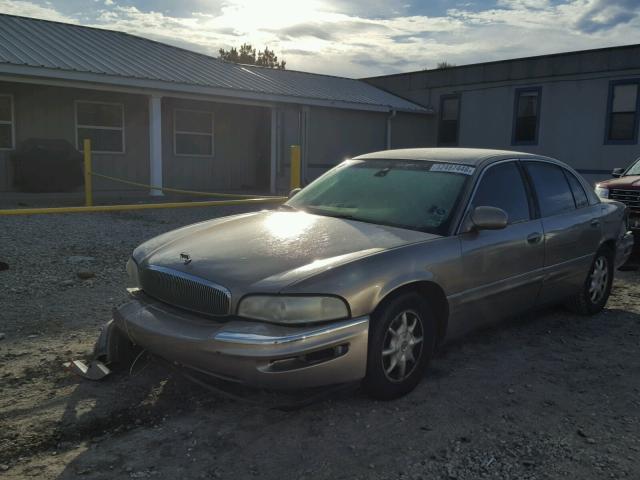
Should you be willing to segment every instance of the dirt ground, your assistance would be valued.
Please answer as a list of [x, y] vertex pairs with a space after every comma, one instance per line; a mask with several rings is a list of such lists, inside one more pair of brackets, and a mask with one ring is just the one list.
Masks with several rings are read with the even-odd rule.
[[86, 382], [64, 371], [63, 362], [89, 354], [101, 324], [109, 320], [111, 308], [126, 300], [124, 263], [133, 248], [144, 239], [174, 227], [242, 209], [194, 209], [133, 213], [0, 218], [0, 260], [10, 268], [0, 271], [0, 344], [0, 478], [15, 479], [207, 478], [324, 479], [358, 478], [455, 479], [569, 479], [640, 478], [640, 272], [618, 272], [612, 296], [604, 313], [585, 319], [556, 308], [515, 319], [447, 346], [433, 361], [422, 384], [409, 396], [393, 402], [374, 402], [355, 389], [333, 393], [305, 407], [288, 411], [272, 407], [282, 404], [281, 396], [252, 391], [240, 399], [229, 398], [197, 386], [163, 365], [142, 359], [131, 373], [118, 374], [98, 383]]

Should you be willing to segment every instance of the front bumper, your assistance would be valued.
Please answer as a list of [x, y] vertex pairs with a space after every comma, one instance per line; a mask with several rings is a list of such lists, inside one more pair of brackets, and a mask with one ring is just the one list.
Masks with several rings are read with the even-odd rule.
[[[631, 255], [633, 251], [634, 247], [634, 233], [628, 230], [623, 237], [619, 239], [616, 245], [616, 249], [615, 266], [616, 269], [620, 267], [625, 264]], [[640, 231], [636, 234], [640, 235]]]
[[335, 322], [319, 326], [290, 327], [250, 321], [238, 318], [223, 322], [197, 316], [168, 306], [141, 294], [114, 311], [114, 323], [134, 343], [163, 358], [224, 379], [253, 386], [283, 389], [310, 387], [355, 381], [364, 378], [366, 367], [369, 318], [365, 317]]

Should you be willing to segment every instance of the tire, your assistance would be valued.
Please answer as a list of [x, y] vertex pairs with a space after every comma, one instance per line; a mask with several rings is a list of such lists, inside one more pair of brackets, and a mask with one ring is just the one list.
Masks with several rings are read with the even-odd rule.
[[567, 307], [572, 311], [581, 315], [593, 315], [601, 311], [607, 303], [611, 291], [614, 272], [614, 255], [610, 248], [603, 247], [597, 252], [581, 291], [567, 301]]
[[426, 300], [416, 292], [407, 292], [384, 302], [372, 315], [368, 346], [367, 371], [364, 381], [365, 390], [373, 399], [390, 400], [403, 396], [413, 390], [422, 378], [435, 349], [436, 331], [436, 323]]

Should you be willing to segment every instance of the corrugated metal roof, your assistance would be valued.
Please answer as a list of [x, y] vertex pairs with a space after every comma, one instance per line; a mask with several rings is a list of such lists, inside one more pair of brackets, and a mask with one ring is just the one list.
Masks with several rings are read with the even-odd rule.
[[360, 80], [288, 70], [280, 70], [229, 63], [216, 58], [125, 33], [43, 20], [0, 14], [0, 67], [14, 65], [68, 72], [79, 72], [131, 79], [139, 79], [166, 82], [166, 89], [176, 85], [191, 85], [224, 89], [232, 96], [236, 92], [249, 92], [266, 95], [287, 97], [296, 103], [304, 103], [304, 98], [369, 106], [375, 106], [400, 110], [422, 112], [424, 108]]

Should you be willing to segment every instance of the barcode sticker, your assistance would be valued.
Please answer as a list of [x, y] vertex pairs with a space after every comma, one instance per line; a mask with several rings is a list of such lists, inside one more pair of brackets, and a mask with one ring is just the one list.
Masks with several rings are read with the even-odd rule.
[[445, 172], [462, 174], [467, 175], [473, 175], [475, 168], [471, 166], [458, 164], [447, 163], [443, 164], [434, 164], [431, 166], [430, 171], [437, 172]]

